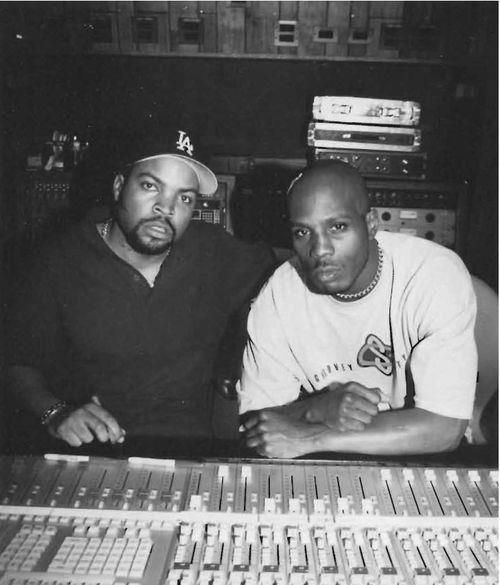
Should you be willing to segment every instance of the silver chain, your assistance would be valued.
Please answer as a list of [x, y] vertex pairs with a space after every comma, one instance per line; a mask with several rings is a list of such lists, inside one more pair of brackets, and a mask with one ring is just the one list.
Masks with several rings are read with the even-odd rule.
[[109, 220], [106, 220], [101, 229], [101, 235], [104, 240], [106, 240], [109, 234], [111, 227], [112, 223], [112, 219], [107, 219]]
[[356, 293], [334, 293], [333, 296], [342, 300], [356, 300], [361, 298], [367, 295], [374, 289], [378, 282], [380, 278], [382, 270], [383, 264], [383, 252], [377, 242], [378, 254], [378, 259], [377, 270], [375, 275], [369, 285], [362, 290]]

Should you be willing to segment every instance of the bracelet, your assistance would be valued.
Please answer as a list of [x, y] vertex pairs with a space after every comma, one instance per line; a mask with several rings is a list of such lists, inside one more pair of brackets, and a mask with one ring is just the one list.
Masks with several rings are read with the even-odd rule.
[[41, 415], [40, 419], [42, 426], [48, 426], [56, 416], [60, 415], [71, 409], [71, 406], [67, 402], [63, 401], [59, 401], [52, 405]]

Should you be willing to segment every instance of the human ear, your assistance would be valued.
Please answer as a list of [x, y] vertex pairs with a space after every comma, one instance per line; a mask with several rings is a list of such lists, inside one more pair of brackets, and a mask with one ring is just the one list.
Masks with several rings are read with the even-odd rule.
[[122, 174], [118, 174], [117, 176], [116, 174], [113, 184], [113, 197], [116, 202], [119, 198], [124, 184], [125, 182], [124, 176]]
[[365, 219], [370, 239], [373, 239], [378, 231], [379, 223], [378, 211], [372, 208], [366, 213]]

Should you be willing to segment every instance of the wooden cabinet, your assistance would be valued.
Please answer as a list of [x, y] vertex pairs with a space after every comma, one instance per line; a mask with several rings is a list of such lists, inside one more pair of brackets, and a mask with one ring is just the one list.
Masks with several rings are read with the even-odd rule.
[[484, 33], [485, 23], [495, 16], [496, 4], [489, 2], [339, 1], [264, 1], [152, 1], [50, 2], [28, 3], [24, 9], [19, 2], [10, 15], [12, 23], [27, 32], [25, 41], [34, 51], [59, 52], [65, 46], [73, 52], [105, 53], [131, 55], [187, 55], [338, 59], [379, 59], [400, 60], [415, 59], [438, 60], [474, 58], [483, 54], [486, 41]]
[[[165, 54], [197, 53], [239, 56], [293, 56], [301, 58], [336, 58], [341, 57], [387, 59], [443, 59], [467, 56], [481, 51], [481, 30], [484, 19], [484, 3], [465, 2], [459, 3], [383, 1], [290, 1], [148, 2], [90, 2], [88, 18], [91, 22], [89, 45], [91, 51], [116, 51], [128, 53]], [[96, 25], [105, 17], [109, 19], [109, 38], [107, 44], [94, 37], [101, 30]]]

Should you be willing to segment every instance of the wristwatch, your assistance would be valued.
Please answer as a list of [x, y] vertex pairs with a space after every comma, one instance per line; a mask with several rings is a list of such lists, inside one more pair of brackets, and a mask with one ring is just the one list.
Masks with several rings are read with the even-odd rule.
[[70, 404], [65, 401], [61, 400], [56, 402], [44, 411], [40, 418], [40, 421], [43, 426], [47, 426], [51, 424], [58, 418], [64, 416], [69, 413], [72, 408]]

